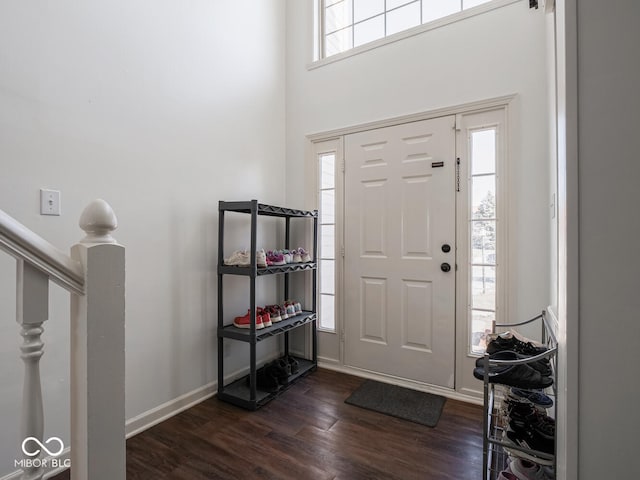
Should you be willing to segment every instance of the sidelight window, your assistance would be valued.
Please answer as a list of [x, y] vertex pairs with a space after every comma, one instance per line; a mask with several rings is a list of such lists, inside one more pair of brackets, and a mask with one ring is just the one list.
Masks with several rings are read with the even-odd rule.
[[472, 130], [469, 137], [471, 209], [469, 234], [471, 286], [471, 353], [484, 353], [486, 334], [491, 332], [496, 319], [497, 251], [497, 205], [496, 186], [497, 180], [496, 127]]
[[336, 152], [318, 153], [318, 181], [319, 213], [319, 262], [318, 266], [319, 282], [318, 296], [319, 304], [319, 316], [318, 327], [323, 330], [335, 331], [336, 325], [335, 317], [336, 307], [336, 183]]

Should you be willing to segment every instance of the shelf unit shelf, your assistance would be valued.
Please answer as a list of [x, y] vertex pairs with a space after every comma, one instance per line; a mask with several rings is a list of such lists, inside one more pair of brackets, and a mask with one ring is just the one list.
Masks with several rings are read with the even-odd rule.
[[[222, 400], [250, 410], [255, 410], [272, 400], [300, 378], [317, 369], [317, 246], [318, 212], [300, 210], [263, 204], [255, 200], [246, 201], [219, 201], [219, 228], [218, 251], [218, 326], [217, 330], [218, 346], [218, 398]], [[277, 217], [285, 219], [285, 249], [290, 248], [290, 223], [292, 218], [313, 221], [313, 235], [312, 262], [296, 263], [278, 266], [258, 267], [256, 259], [257, 241], [257, 224], [259, 216]], [[306, 274], [312, 277], [311, 308], [302, 311], [300, 315], [277, 322], [273, 322], [273, 326], [256, 329], [256, 278], [271, 275], [284, 279], [284, 300], [289, 296], [289, 276]], [[256, 343], [266, 339], [282, 335], [284, 339], [284, 356], [289, 358], [289, 333], [294, 330], [306, 326], [311, 335], [311, 358], [301, 358], [295, 357], [298, 363], [298, 371], [290, 376], [275, 391], [264, 391], [257, 386]], [[224, 264], [224, 233], [226, 212], [244, 213], [250, 215], [251, 227], [251, 261], [249, 266], [232, 266]], [[225, 275], [236, 275], [249, 277], [249, 287], [250, 321], [249, 328], [238, 328], [228, 322], [224, 312], [223, 279]], [[224, 365], [224, 338], [249, 343], [249, 373], [241, 378], [225, 384]]]
[[282, 385], [276, 391], [269, 391], [261, 389], [257, 386], [255, 399], [251, 401], [251, 390], [249, 384], [249, 375], [244, 376], [239, 379], [232, 382], [226, 386], [222, 392], [218, 394], [219, 399], [239, 406], [246, 409], [254, 410], [262, 406], [277, 397], [285, 391], [298, 380], [312, 372], [316, 369], [317, 364], [307, 359], [295, 357], [299, 363], [299, 370], [290, 376], [286, 385]]
[[255, 211], [258, 215], [267, 216], [272, 216], [286, 218], [286, 217], [293, 218], [317, 218], [317, 211], [307, 211], [256, 203], [258, 201], [253, 200], [249, 201], [239, 201], [231, 202], [221, 201], [219, 204], [219, 211], [228, 211], [251, 214]]
[[[308, 311], [303, 311], [301, 315], [275, 323], [270, 327], [266, 327], [255, 332], [255, 341], [258, 342], [267, 338], [282, 334], [286, 332], [316, 320], [316, 314]], [[241, 341], [248, 342], [253, 341], [252, 335], [249, 329], [238, 328], [233, 325], [228, 325], [223, 327], [219, 334], [224, 338], [229, 338]]]
[[279, 266], [258, 267], [254, 273], [250, 266], [238, 266], [220, 265], [218, 268], [218, 273], [234, 275], [248, 276], [255, 275], [259, 276], [277, 274], [282, 274], [305, 270], [317, 269], [317, 264], [313, 262], [305, 263], [290, 264]]

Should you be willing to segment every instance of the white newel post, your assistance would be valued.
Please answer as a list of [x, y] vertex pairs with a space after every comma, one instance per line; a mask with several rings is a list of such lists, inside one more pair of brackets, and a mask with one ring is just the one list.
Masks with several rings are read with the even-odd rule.
[[17, 321], [21, 326], [21, 334], [23, 341], [20, 349], [25, 368], [24, 374], [23, 398], [21, 423], [22, 435], [21, 444], [23, 451], [25, 463], [22, 480], [41, 480], [44, 471], [38, 460], [42, 457], [41, 453], [29, 455], [38, 451], [37, 444], [28, 438], [32, 437], [42, 443], [44, 430], [44, 419], [39, 364], [44, 351], [41, 336], [43, 330], [42, 323], [48, 319], [48, 301], [49, 281], [48, 276], [22, 260], [17, 260]]
[[126, 476], [125, 451], [125, 249], [111, 237], [111, 232], [117, 228], [117, 220], [110, 206], [104, 200], [96, 200], [87, 206], [81, 215], [79, 225], [88, 235], [71, 249], [71, 257], [81, 263], [85, 274], [85, 296], [71, 295], [71, 480], [124, 480]]

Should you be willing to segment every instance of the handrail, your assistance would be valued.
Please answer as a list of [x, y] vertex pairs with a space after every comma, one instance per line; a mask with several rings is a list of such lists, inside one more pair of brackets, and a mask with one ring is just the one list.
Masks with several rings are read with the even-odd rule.
[[84, 277], [83, 270], [80, 264], [35, 233], [0, 209], [0, 248], [18, 259], [26, 261], [47, 275], [52, 281], [71, 292], [84, 295]]

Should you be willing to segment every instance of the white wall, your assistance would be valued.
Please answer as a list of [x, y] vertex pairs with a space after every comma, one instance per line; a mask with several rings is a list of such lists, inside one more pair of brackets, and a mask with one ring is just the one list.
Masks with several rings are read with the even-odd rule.
[[[306, 68], [312, 57], [312, 2], [287, 1], [287, 178], [302, 178], [305, 174], [305, 136], [342, 127], [512, 94], [518, 94], [511, 106], [510, 185], [509, 249], [509, 305], [508, 320], [523, 320], [536, 314], [549, 303], [549, 127], [549, 111], [547, 74], [546, 19], [541, 11], [529, 10], [527, 2], [520, 2], [311, 70]], [[290, 182], [286, 200], [293, 206], [304, 206], [305, 191], [302, 182]], [[338, 340], [335, 335], [321, 334], [320, 339], [320, 355], [335, 358]]]
[[[127, 247], [126, 412], [128, 419], [216, 380], [216, 316], [217, 200], [252, 199], [278, 204], [284, 203], [285, 133], [285, 8], [280, 0], [189, 0], [82, 2], [63, 0], [53, 3], [9, 0], [0, 2], [0, 207], [64, 251], [83, 236], [76, 224], [83, 206], [98, 196], [111, 203], [121, 223], [114, 236]], [[0, 476], [14, 470], [13, 461], [19, 450], [19, 421], [22, 374], [19, 330], [15, 322], [15, 260], [0, 253]], [[68, 446], [69, 296], [54, 286], [51, 301], [51, 318], [45, 325], [45, 354], [42, 361], [47, 436], [59, 435]], [[38, 215], [40, 187], [62, 190], [62, 217], [45, 217]], [[244, 313], [248, 297], [240, 293], [230, 298], [229, 315]], [[236, 354], [228, 371], [242, 367], [245, 356]], [[242, 232], [228, 250], [249, 245]], [[268, 221], [263, 231], [269, 235], [275, 228]]]
[[579, 480], [596, 480], [607, 478], [640, 478], [640, 465], [637, 461], [640, 414], [635, 406], [640, 392], [637, 355], [640, 332], [640, 297], [638, 293], [640, 264], [638, 249], [640, 226], [638, 211], [638, 187], [640, 180], [638, 117], [640, 110], [640, 63], [638, 59], [640, 3], [630, 0], [615, 2], [615, 6], [595, 0], [580, 0], [577, 4], [578, 125], [579, 248], [579, 433]]

